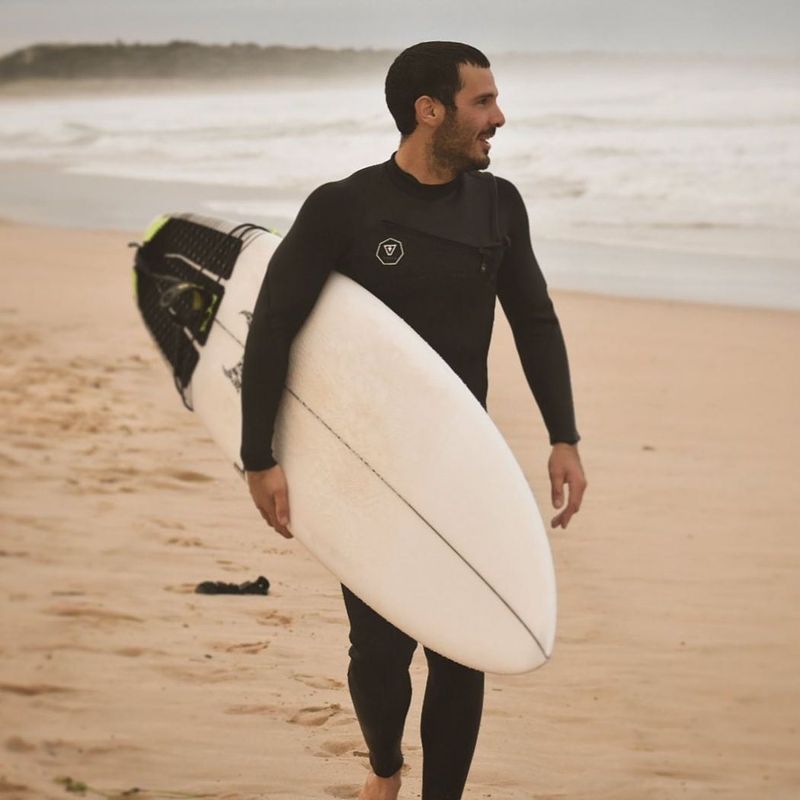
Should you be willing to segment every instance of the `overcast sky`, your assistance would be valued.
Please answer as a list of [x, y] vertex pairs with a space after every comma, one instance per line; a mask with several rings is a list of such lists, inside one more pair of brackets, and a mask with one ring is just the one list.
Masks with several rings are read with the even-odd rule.
[[589, 50], [624, 52], [702, 52], [706, 53], [800, 55], [800, 0], [481, 0], [340, 0], [334, 2], [319, 0], [0, 0], [0, 54], [33, 43], [49, 41], [122, 41], [162, 42], [176, 38], [225, 43], [233, 41], [271, 44], [402, 48], [418, 40], [439, 39], [467, 41], [492, 54], [507, 51], [544, 51]]

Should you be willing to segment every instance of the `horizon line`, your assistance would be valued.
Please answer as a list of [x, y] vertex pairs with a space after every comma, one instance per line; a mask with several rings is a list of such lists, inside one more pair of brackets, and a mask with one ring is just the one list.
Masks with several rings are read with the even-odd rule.
[[[167, 46], [173, 44], [187, 44], [212, 47], [250, 46], [262, 49], [279, 48], [300, 52], [313, 50], [334, 53], [399, 53], [403, 48], [380, 46], [356, 46], [350, 45], [336, 46], [312, 44], [300, 45], [287, 44], [279, 42], [261, 43], [250, 41], [211, 41], [175, 38], [159, 41], [124, 40], [118, 37], [113, 40], [84, 41], [72, 40], [57, 40], [37, 41], [0, 51], [0, 59], [18, 52], [38, 47], [67, 47], [119, 46], [123, 47], [146, 46]], [[491, 58], [528, 57], [568, 57], [585, 56], [673, 59], [713, 59], [735, 61], [757, 59], [775, 61], [800, 61], [800, 50], [793, 53], [758, 52], [732, 53], [728, 51], [668, 50], [625, 50], [572, 48], [568, 49], [534, 50], [512, 50], [493, 52]]]

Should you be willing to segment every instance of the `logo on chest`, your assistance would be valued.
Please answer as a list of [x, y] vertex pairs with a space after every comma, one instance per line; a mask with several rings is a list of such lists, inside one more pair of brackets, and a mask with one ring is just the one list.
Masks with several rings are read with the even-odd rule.
[[399, 240], [390, 237], [381, 241], [378, 245], [376, 252], [376, 256], [381, 263], [388, 266], [394, 266], [403, 258], [404, 252], [403, 245]]

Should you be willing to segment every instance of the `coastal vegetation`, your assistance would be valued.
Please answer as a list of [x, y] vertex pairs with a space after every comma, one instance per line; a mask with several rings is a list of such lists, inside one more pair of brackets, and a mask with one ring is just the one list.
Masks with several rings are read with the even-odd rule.
[[119, 41], [108, 44], [38, 44], [19, 49], [0, 57], [0, 83], [34, 79], [63, 80], [117, 78], [154, 78], [221, 79], [319, 75], [332, 76], [356, 74], [363, 71], [384, 70], [395, 55], [394, 51], [366, 49], [336, 49], [313, 47], [262, 46], [251, 43], [220, 45], [174, 40], [164, 44], [126, 43]]

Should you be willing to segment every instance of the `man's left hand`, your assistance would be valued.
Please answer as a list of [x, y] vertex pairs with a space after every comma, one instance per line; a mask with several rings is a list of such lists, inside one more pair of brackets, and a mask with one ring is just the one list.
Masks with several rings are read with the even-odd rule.
[[556, 509], [560, 509], [564, 502], [564, 485], [568, 485], [568, 499], [566, 507], [551, 520], [551, 527], [555, 528], [560, 526], [565, 529], [573, 515], [579, 511], [584, 492], [588, 484], [584, 474], [577, 448], [577, 444], [556, 443], [553, 447], [548, 463], [548, 468], [551, 484], [552, 503]]

